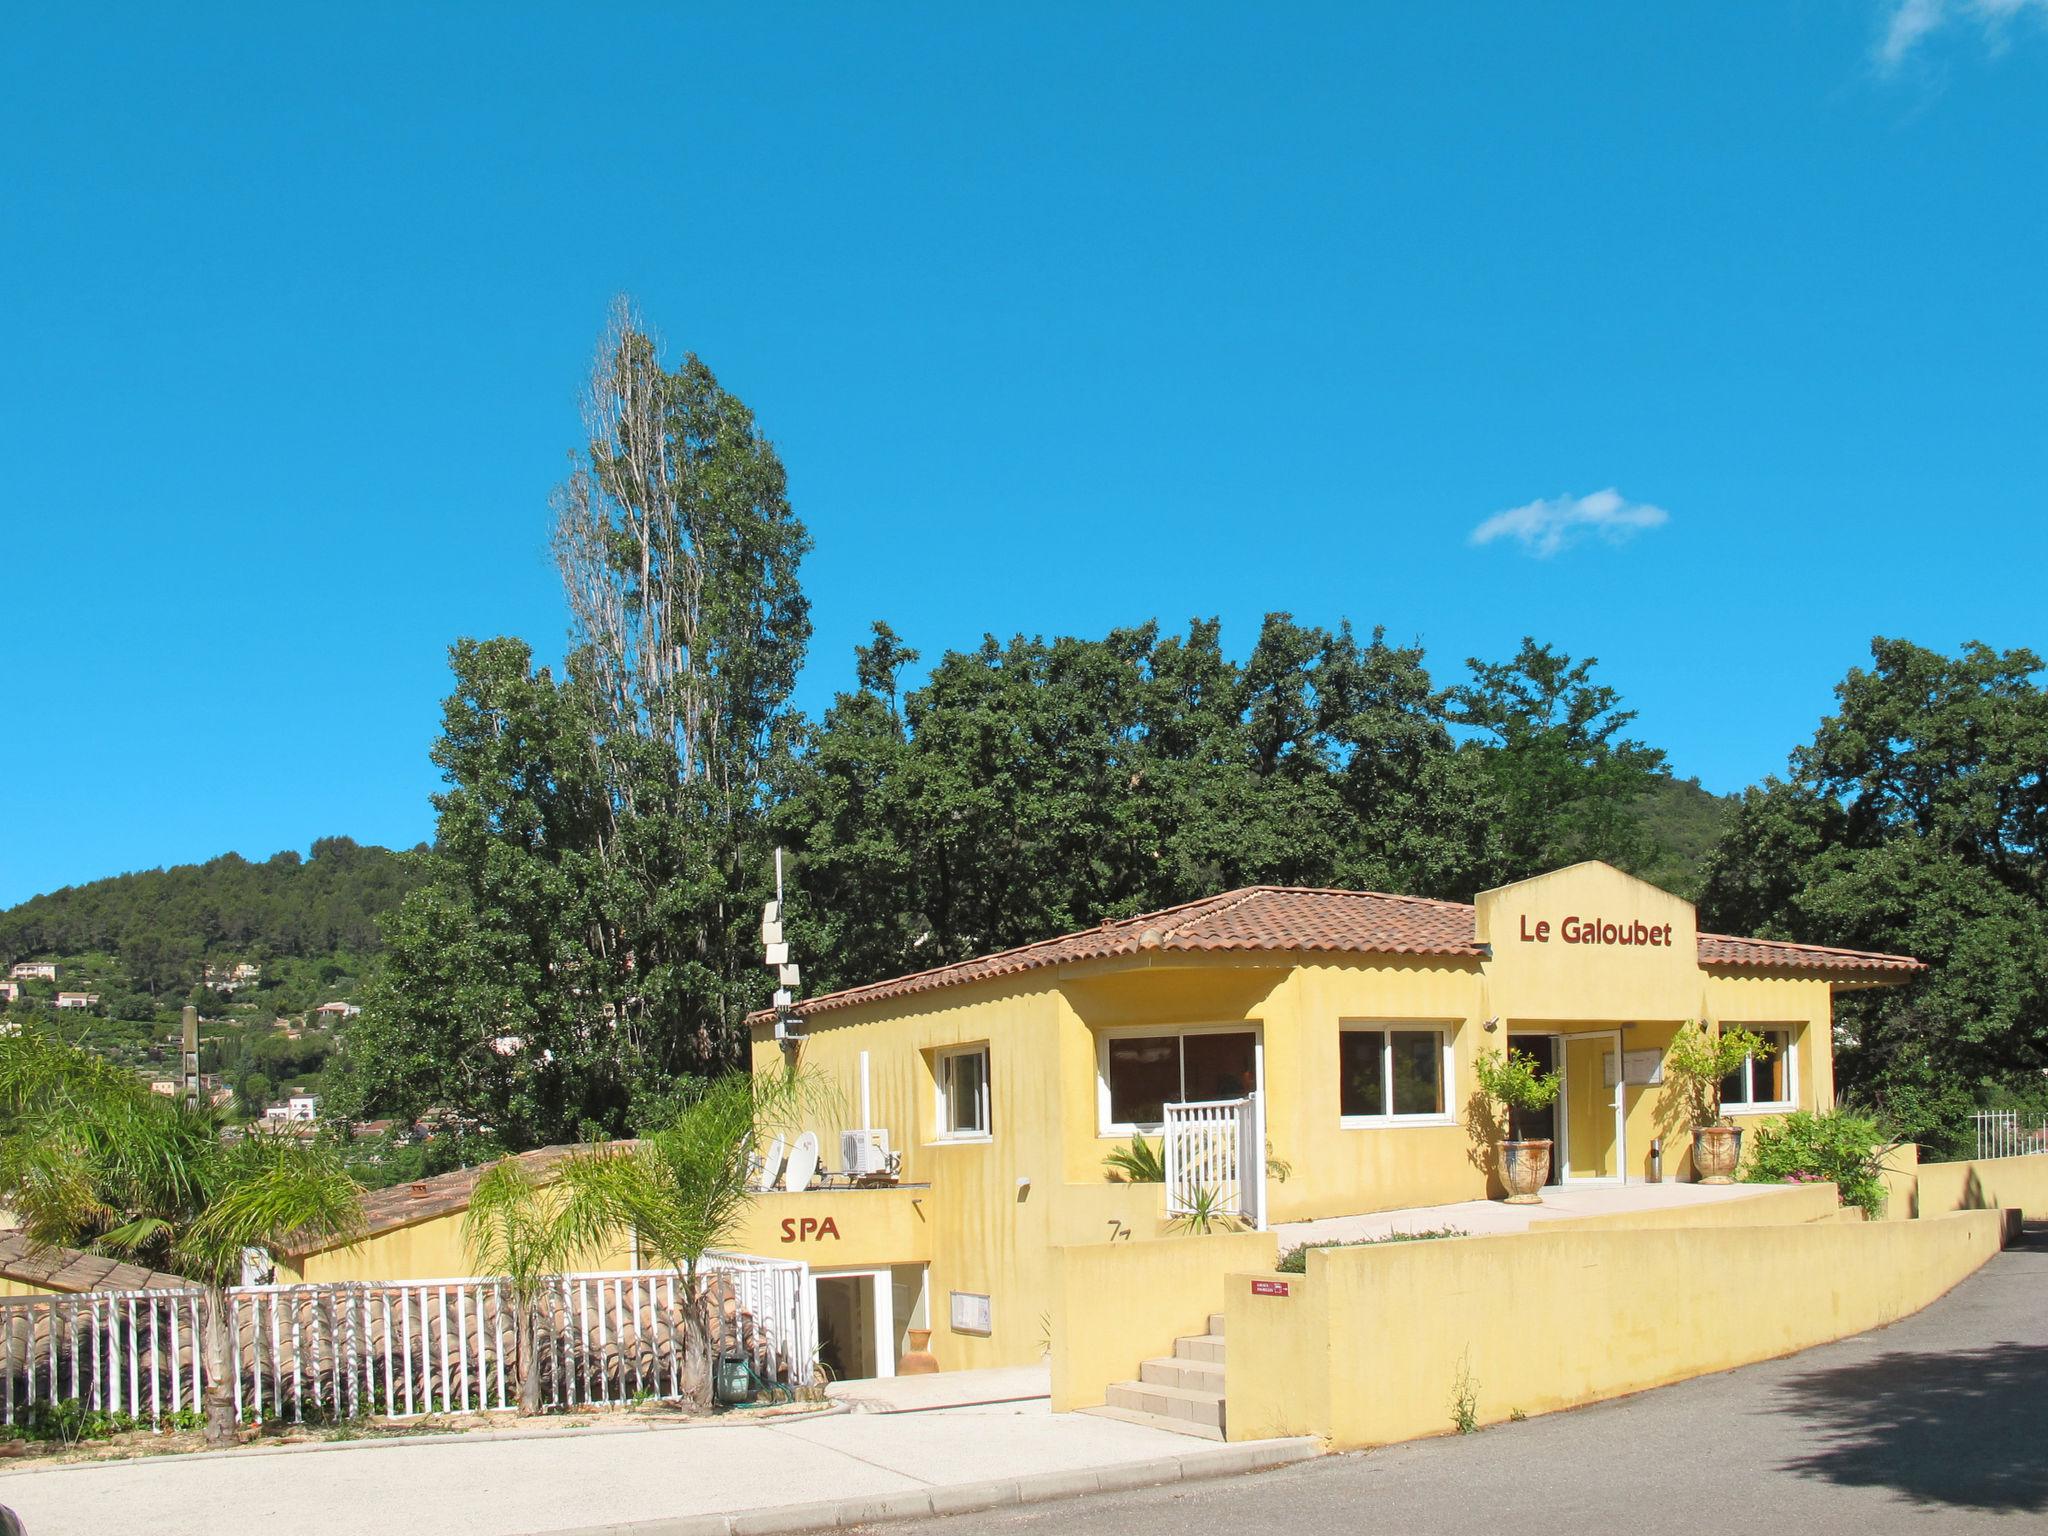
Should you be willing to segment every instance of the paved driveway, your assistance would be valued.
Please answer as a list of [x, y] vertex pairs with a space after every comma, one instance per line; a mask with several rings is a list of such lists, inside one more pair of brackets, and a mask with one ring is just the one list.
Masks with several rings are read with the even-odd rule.
[[891, 1528], [888, 1536], [1064, 1536], [1075, 1531], [1123, 1536], [1188, 1536], [1188, 1532], [1385, 1532], [1392, 1536], [1471, 1536], [1482, 1532], [1716, 1536], [1772, 1532], [1800, 1536], [1989, 1530], [2048, 1532], [2048, 1235], [2036, 1232], [1933, 1306], [1893, 1327], [1795, 1356], [1598, 1406], [1380, 1451], [1330, 1457], [1250, 1478], [1151, 1489]]

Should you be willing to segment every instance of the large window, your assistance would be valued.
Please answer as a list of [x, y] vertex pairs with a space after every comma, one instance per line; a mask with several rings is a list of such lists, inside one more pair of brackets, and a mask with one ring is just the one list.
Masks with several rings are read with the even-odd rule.
[[1156, 1130], [1163, 1124], [1165, 1104], [1241, 1098], [1256, 1087], [1256, 1033], [1244, 1030], [1199, 1030], [1111, 1034], [1102, 1042], [1102, 1130], [1106, 1134]]
[[1746, 1057], [1743, 1065], [1725, 1079], [1722, 1086], [1722, 1104], [1728, 1110], [1788, 1109], [1795, 1101], [1794, 1062], [1791, 1031], [1743, 1026], [1759, 1036], [1769, 1049], [1763, 1055]]
[[1344, 1026], [1339, 1036], [1340, 1114], [1345, 1120], [1370, 1121], [1441, 1118], [1447, 1114], [1446, 1091], [1449, 1052], [1441, 1029], [1409, 1026]]
[[935, 1061], [938, 1098], [936, 1122], [940, 1139], [984, 1139], [991, 1134], [988, 1045], [980, 1044], [941, 1051]]

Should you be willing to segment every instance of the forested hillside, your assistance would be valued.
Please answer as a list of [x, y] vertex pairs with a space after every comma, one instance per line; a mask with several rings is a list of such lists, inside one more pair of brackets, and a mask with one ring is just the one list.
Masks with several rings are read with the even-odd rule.
[[316, 840], [308, 858], [286, 849], [259, 863], [230, 852], [205, 863], [134, 872], [42, 894], [0, 913], [0, 961], [51, 959], [69, 963], [60, 980], [68, 990], [74, 981], [102, 992], [102, 1010], [119, 1017], [147, 1017], [161, 1007], [177, 1005], [204, 979], [206, 966], [248, 962], [263, 966], [261, 981], [241, 1001], [263, 996], [281, 1012], [297, 1011], [319, 1000], [314, 994], [338, 973], [356, 971], [382, 947], [380, 922], [421, 878], [419, 855], [358, 844], [345, 836]]

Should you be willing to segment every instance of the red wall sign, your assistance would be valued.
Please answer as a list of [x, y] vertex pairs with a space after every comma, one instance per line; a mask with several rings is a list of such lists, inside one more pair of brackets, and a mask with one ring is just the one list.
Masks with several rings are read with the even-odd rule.
[[1252, 1293], [1256, 1295], [1277, 1296], [1290, 1296], [1290, 1282], [1277, 1280], [1255, 1280], [1251, 1284]]

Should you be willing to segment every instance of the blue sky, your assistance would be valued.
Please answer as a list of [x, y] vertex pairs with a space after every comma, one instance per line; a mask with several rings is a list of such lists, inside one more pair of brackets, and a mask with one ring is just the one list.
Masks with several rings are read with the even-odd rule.
[[992, 632], [1099, 633], [1117, 623], [1218, 614], [1240, 653], [1269, 608], [1423, 640], [1442, 678], [1531, 634], [1599, 660], [1678, 771], [1727, 791], [1779, 768], [1876, 634], [2047, 646], [2039, 577], [2047, 471], [2048, 5], [2040, 0], [1668, 6], [996, 7], [361, 7], [58, 8], [15, 17], [0, 68], [1, 644], [13, 707], [0, 765], [0, 901], [134, 867], [297, 846], [329, 832], [404, 846], [432, 834], [430, 747], [454, 637], [514, 632], [559, 655], [564, 619], [545, 549], [547, 497], [577, 436], [576, 394], [610, 296], [629, 291], [673, 346], [700, 352], [775, 437], [818, 548], [804, 571], [818, 630], [799, 700], [815, 711], [852, 680], [851, 646], [882, 616], [929, 656]]

